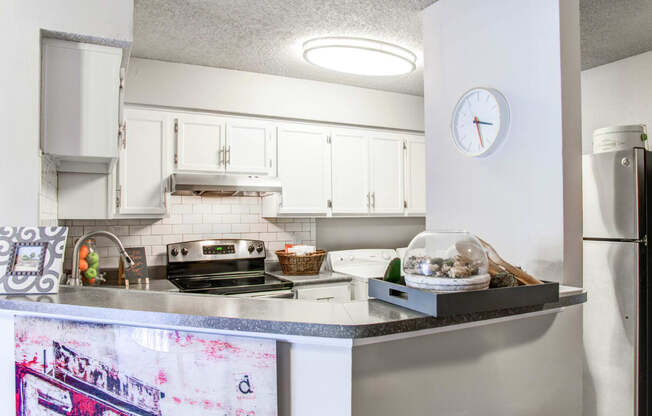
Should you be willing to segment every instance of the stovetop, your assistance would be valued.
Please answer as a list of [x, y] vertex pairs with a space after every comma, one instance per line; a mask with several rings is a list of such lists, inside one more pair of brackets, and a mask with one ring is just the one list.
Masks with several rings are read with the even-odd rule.
[[294, 285], [290, 282], [284, 281], [265, 274], [264, 265], [266, 254], [264, 242], [257, 240], [233, 239], [222, 239], [218, 240], [201, 240], [169, 244], [167, 248], [168, 263], [167, 268], [167, 279], [183, 292], [209, 294], [237, 294], [289, 289]]

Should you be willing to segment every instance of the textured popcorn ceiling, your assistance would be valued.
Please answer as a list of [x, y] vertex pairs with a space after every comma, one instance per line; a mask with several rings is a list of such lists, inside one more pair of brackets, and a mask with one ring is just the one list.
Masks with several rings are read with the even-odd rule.
[[652, 50], [652, 0], [581, 0], [581, 31], [582, 69], [586, 69]]
[[[421, 22], [421, 11], [435, 0], [195, 0], [135, 0], [134, 47], [132, 54], [138, 57], [302, 78], [419, 95], [423, 95], [423, 72]], [[366, 77], [343, 74], [322, 69], [305, 62], [302, 57], [302, 43], [310, 38], [330, 35], [367, 37], [394, 43], [412, 50], [418, 55], [417, 69], [410, 74], [388, 77]]]
[[[437, 0], [135, 0], [134, 43], [133, 55], [137, 57], [302, 78], [419, 95], [423, 95], [423, 67], [421, 21], [421, 11]], [[581, 28], [582, 68], [586, 69], [647, 51], [652, 50], [652, 0], [581, 0]], [[418, 56], [417, 69], [408, 75], [386, 77], [367, 77], [342, 74], [315, 67], [302, 59], [302, 43], [310, 38], [330, 35], [366, 37], [398, 44], [415, 52]]]

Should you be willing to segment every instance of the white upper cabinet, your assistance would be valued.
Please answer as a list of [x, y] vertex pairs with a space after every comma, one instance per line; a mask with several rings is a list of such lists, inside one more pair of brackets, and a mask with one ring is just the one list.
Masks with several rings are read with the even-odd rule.
[[120, 148], [120, 156], [118, 164], [118, 185], [116, 209], [116, 215], [163, 216], [166, 212], [166, 203], [165, 199], [167, 171], [167, 139], [171, 123], [168, 113], [163, 112], [137, 109], [126, 109], [124, 113], [126, 125], [124, 140]]
[[426, 212], [426, 164], [425, 141], [423, 136], [408, 136], [406, 139], [406, 182], [406, 213], [409, 215], [424, 215]]
[[120, 69], [123, 49], [96, 45], [52, 39], [42, 39], [42, 94], [41, 101], [42, 121], [41, 126], [42, 148], [44, 152], [55, 156], [59, 160], [86, 163], [108, 164], [116, 159], [118, 155]]
[[370, 195], [369, 191], [368, 146], [369, 141], [364, 131], [356, 130], [334, 130], [331, 138], [332, 178], [332, 211], [333, 215], [364, 214], [369, 213]]
[[279, 214], [327, 215], [329, 208], [331, 179], [330, 164], [330, 147], [328, 143], [328, 129], [312, 126], [296, 124], [279, 126], [277, 133], [277, 161], [278, 177], [282, 183], [283, 189]]
[[273, 131], [273, 125], [267, 122], [243, 119], [227, 119], [226, 126], [226, 135], [225, 164], [226, 172], [240, 174], [269, 175], [273, 168], [273, 160], [272, 156], [274, 151]]
[[392, 134], [379, 134], [373, 133], [370, 138], [371, 214], [403, 214], [404, 210], [403, 185], [404, 185], [403, 148], [403, 142], [402, 138]]
[[175, 121], [176, 143], [176, 170], [183, 171], [217, 172], [224, 171], [225, 153], [225, 122], [223, 118], [207, 115], [177, 114]]

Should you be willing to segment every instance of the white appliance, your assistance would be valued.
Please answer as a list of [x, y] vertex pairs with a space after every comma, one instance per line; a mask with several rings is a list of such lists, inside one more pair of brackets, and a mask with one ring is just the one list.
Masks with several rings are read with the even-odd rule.
[[398, 256], [394, 249], [359, 249], [355, 250], [332, 251], [328, 253], [327, 259], [329, 268], [334, 272], [344, 274], [352, 277], [352, 296], [354, 300], [361, 300], [368, 299], [368, 280], [371, 278], [383, 277], [390, 260]]

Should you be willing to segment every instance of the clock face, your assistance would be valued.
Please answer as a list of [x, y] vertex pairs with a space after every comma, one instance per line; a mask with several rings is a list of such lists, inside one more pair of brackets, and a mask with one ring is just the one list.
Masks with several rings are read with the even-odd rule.
[[468, 156], [475, 157], [487, 156], [495, 150], [506, 135], [509, 122], [509, 110], [506, 99], [501, 93], [494, 89], [476, 88], [468, 91], [461, 97], [456, 105], [452, 116], [451, 129], [453, 141], [459, 151]]

